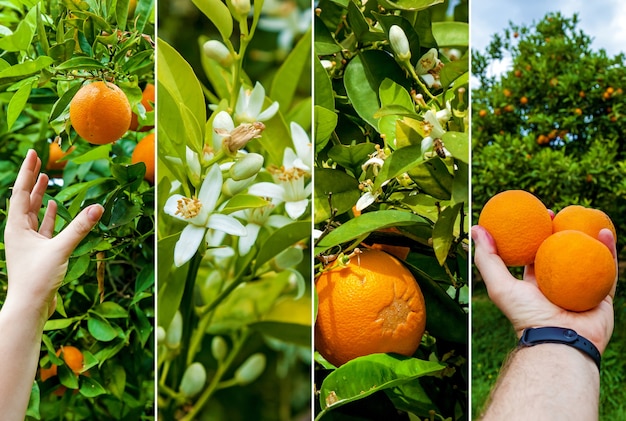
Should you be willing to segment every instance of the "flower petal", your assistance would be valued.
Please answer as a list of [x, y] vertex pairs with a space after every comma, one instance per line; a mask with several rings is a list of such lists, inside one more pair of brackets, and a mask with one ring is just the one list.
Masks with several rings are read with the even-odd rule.
[[265, 98], [265, 90], [262, 85], [257, 81], [251, 93], [247, 94], [247, 106], [243, 114], [248, 115], [252, 120], [257, 120], [263, 106]]
[[226, 135], [216, 133], [216, 129], [229, 133], [234, 130], [234, 123], [232, 117], [225, 111], [221, 111], [215, 115], [212, 126], [213, 128], [212, 139], [213, 137], [213, 148], [216, 150], [221, 150], [222, 140]]
[[266, 225], [272, 227], [276, 228], [280, 228], [292, 222], [291, 219], [283, 215], [270, 215], [266, 221]]
[[375, 202], [375, 201], [378, 196], [378, 194], [373, 194], [369, 192], [367, 192], [361, 196], [357, 202], [355, 207], [357, 211], [360, 211], [366, 208]]
[[312, 144], [308, 134], [300, 125], [292, 121], [290, 125], [293, 143], [298, 157], [302, 160], [302, 162], [310, 168], [312, 161]]
[[253, 185], [248, 189], [248, 193], [252, 195], [263, 197], [267, 197], [277, 199], [284, 202], [285, 192], [284, 187], [268, 182], [262, 182]]
[[198, 197], [204, 208], [209, 212], [214, 212], [222, 187], [222, 174], [218, 164], [214, 164], [208, 172], [202, 184]]
[[261, 226], [251, 223], [246, 226], [247, 235], [240, 237], [238, 245], [239, 253], [242, 257], [243, 256], [249, 253], [257, 238], [260, 230]]
[[238, 236], [243, 236], [247, 235], [247, 230], [238, 220], [233, 217], [228, 215], [216, 214], [212, 214], [207, 222], [207, 227], [217, 230], [225, 232], [228, 234]]
[[304, 199], [299, 201], [285, 202], [285, 209], [288, 215], [293, 219], [297, 219], [304, 214], [307, 208], [309, 203], [308, 199]]
[[284, 151], [283, 162], [283, 166], [286, 168], [292, 168], [294, 167], [294, 163], [298, 158], [295, 152], [291, 148], [287, 147]]
[[177, 219], [188, 222], [186, 221], [188, 220], [176, 214], [178, 208], [178, 204], [179, 200], [183, 199], [185, 197], [179, 194], [175, 194], [169, 197], [164, 206], [164, 212], [169, 215]]
[[256, 118], [257, 121], [266, 121], [272, 118], [277, 112], [279, 108], [279, 103], [277, 102], [273, 102], [269, 107], [259, 114]]
[[192, 258], [198, 249], [204, 237], [206, 229], [205, 228], [189, 224], [182, 231], [179, 239], [176, 244], [174, 251], [174, 264], [178, 267], [182, 266]]

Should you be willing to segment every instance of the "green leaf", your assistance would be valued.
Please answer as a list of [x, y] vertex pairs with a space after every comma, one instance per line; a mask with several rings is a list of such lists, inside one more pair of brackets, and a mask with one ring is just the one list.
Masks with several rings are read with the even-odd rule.
[[30, 417], [39, 420], [41, 419], [40, 412], [40, 394], [39, 383], [36, 381], [34, 381], [32, 386], [26, 413], [27, 419]]
[[310, 237], [311, 224], [310, 221], [297, 221], [284, 226], [273, 232], [263, 244], [260, 249], [255, 262], [253, 272], [255, 272], [264, 264], [287, 248], [291, 246], [297, 242]]
[[316, 56], [313, 61], [314, 73], [314, 105], [322, 107], [330, 111], [334, 112], [335, 108], [335, 100], [333, 90], [329, 76], [327, 72], [322, 65], [319, 59]]
[[469, 25], [464, 22], [432, 22], [432, 31], [437, 43], [440, 48], [453, 47], [468, 47], [469, 43]]
[[108, 342], [112, 340], [118, 336], [118, 330], [113, 327], [108, 321], [99, 317], [92, 313], [89, 318], [87, 323], [88, 331], [96, 340], [104, 342]]
[[55, 120], [58, 117], [66, 110], [74, 96], [82, 86], [80, 83], [78, 83], [71, 86], [55, 103], [50, 114], [49, 121]]
[[317, 243], [315, 249], [315, 255], [319, 254], [324, 251], [330, 248], [368, 234], [376, 230], [392, 227], [404, 226], [428, 222], [424, 218], [406, 211], [392, 210], [383, 210], [365, 213], [358, 217], [348, 221], [332, 231]]
[[105, 318], [128, 318], [128, 311], [116, 302], [110, 301], [105, 301], [94, 308], [93, 311]]
[[446, 148], [452, 155], [456, 160], [459, 160], [466, 164], [470, 164], [470, 156], [469, 135], [466, 133], [449, 131], [443, 134], [442, 140]]
[[302, 74], [308, 70], [310, 76], [311, 40], [312, 32], [310, 28], [301, 38], [277, 71], [272, 83], [269, 96], [280, 104], [280, 110], [288, 110], [290, 107]]
[[193, 2], [202, 12], [216, 27], [224, 40], [229, 39], [233, 31], [233, 18], [228, 8], [225, 3], [219, 0], [192, 0]]
[[435, 156], [408, 170], [407, 173], [410, 177], [419, 187], [425, 193], [437, 199], [444, 200], [450, 200], [454, 177], [450, 173], [448, 168], [444, 161], [439, 156]]
[[435, 253], [440, 265], [444, 264], [447, 258], [454, 239], [454, 227], [460, 210], [462, 210], [463, 203], [458, 203], [453, 206], [446, 207], [441, 213], [433, 229], [433, 246]]
[[250, 328], [270, 337], [289, 343], [293, 343], [305, 347], [311, 347], [311, 325], [304, 325], [292, 323], [269, 321], [260, 321], [262, 322], [251, 323]]
[[342, 48], [337, 42], [328, 29], [316, 14], [314, 17], [314, 50], [316, 55], [319, 56], [330, 55], [339, 52]]
[[405, 357], [385, 354], [373, 354], [357, 358], [346, 363], [329, 374], [323, 382], [320, 391], [320, 404], [323, 411], [327, 411], [368, 396], [376, 392], [401, 385], [408, 382], [416, 382], [419, 377], [435, 374], [446, 367], [440, 363]]
[[379, 0], [379, 4], [386, 9], [395, 10], [417, 11], [427, 9], [433, 5], [443, 3], [445, 0], [400, 0], [396, 1], [386, 0]]
[[404, 147], [395, 151], [386, 159], [377, 176], [373, 188], [376, 189], [380, 188], [385, 181], [389, 180], [414, 168], [424, 160], [421, 153], [421, 145], [413, 145], [411, 146]]
[[78, 320], [77, 318], [66, 318], [62, 319], [50, 319], [45, 323], [43, 331], [47, 331], [58, 330], [64, 329], [70, 326]]
[[325, 147], [337, 125], [338, 120], [338, 116], [336, 113], [318, 105], [314, 105], [315, 139], [315, 149], [317, 153]]
[[7, 108], [7, 126], [9, 130], [10, 130], [25, 107], [31, 92], [32, 88], [32, 84], [26, 84], [21, 86], [12, 97]]
[[85, 70], [97, 70], [107, 68], [99, 61], [89, 57], [74, 57], [56, 66], [56, 70], [70, 70], [74, 69]]
[[39, 7], [32, 7], [29, 11], [25, 18], [21, 20], [13, 34], [4, 36], [0, 38], [0, 51], [3, 50], [7, 52], [15, 52], [28, 49], [33, 39], [37, 24], [37, 17], [39, 13]]
[[314, 186], [313, 205], [315, 213], [314, 216], [315, 223], [323, 222], [331, 217], [331, 210], [328, 198], [332, 193], [332, 208], [336, 210], [336, 214], [340, 215], [346, 212], [352, 208], [358, 200], [360, 196], [359, 184], [357, 180], [344, 172], [345, 171], [323, 168], [315, 168], [315, 172], [314, 176], [315, 180]]
[[415, 29], [412, 23], [403, 16], [382, 14], [372, 12], [372, 16], [376, 18], [385, 32], [386, 39], [389, 39], [389, 31], [392, 25], [397, 25], [402, 29], [408, 40], [411, 53], [411, 62], [414, 66], [420, 58], [421, 54], [421, 45], [420, 38]]
[[446, 89], [456, 80], [462, 76], [468, 73], [469, 63], [467, 59], [461, 59], [449, 63], [444, 66], [441, 72], [440, 76], [440, 80], [443, 88]]
[[154, 0], [138, 0], [134, 18], [136, 23], [136, 30], [141, 34], [144, 30], [145, 26], [150, 20], [153, 14], [152, 12], [154, 7]]
[[95, 380], [90, 377], [82, 376], [81, 379], [81, 384], [79, 390], [80, 394], [85, 397], [92, 398], [100, 395], [107, 394], [107, 390]]
[[90, 162], [95, 160], [102, 159], [108, 159], [112, 148], [112, 144], [107, 144], [88, 149], [84, 154], [76, 156], [72, 156], [72, 162], [78, 164], [82, 164]]
[[220, 212], [224, 214], [228, 214], [236, 211], [248, 209], [264, 207], [270, 203], [268, 201], [260, 197], [252, 195], [244, 194], [239, 194], [234, 196], [227, 202], [225, 206]]
[[360, 53], [349, 62], [346, 68], [344, 76], [344, 82], [347, 94], [355, 110], [360, 117], [375, 128], [378, 128], [378, 120], [373, 115], [381, 108], [378, 96], [380, 84], [387, 78], [395, 81], [409, 90], [409, 82], [402, 71], [393, 58], [385, 52], [380, 50], [368, 50]]
[[70, 389], [78, 389], [78, 376], [65, 364], [58, 366], [57, 371], [60, 383]]
[[375, 147], [373, 143], [360, 143], [362, 144], [348, 145], [336, 145], [331, 148], [327, 155], [340, 165], [351, 170], [355, 174], [359, 174], [361, 171], [361, 166], [375, 150]]

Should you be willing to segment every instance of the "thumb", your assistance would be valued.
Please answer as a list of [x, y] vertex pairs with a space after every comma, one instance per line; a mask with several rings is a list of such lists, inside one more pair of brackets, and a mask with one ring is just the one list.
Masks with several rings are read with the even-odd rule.
[[500, 257], [497, 253], [497, 249], [494, 241], [490, 234], [482, 226], [473, 226], [471, 232], [475, 252], [474, 257], [474, 261], [487, 287], [490, 296], [495, 295], [510, 287], [509, 283], [512, 277], [508, 269]]
[[66, 228], [55, 237], [55, 240], [60, 243], [65, 252], [69, 255], [80, 242], [87, 235], [100, 219], [105, 209], [100, 204], [94, 204], [82, 210]]

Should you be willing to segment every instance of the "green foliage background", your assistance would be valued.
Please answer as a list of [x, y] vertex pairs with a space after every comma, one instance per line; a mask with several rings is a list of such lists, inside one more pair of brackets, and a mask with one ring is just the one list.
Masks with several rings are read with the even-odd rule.
[[[73, 96], [86, 80], [112, 80], [124, 90], [135, 112], [139, 112], [142, 88], [149, 82], [154, 82], [154, 54], [152, 42], [152, 0], [140, 0], [133, 13], [129, 13], [129, 0], [69, 2], [18, 0], [3, 3], [0, 9], [0, 24], [5, 27], [0, 40], [0, 239], [3, 235], [10, 189], [27, 150], [35, 149], [42, 160], [42, 169], [47, 165], [50, 141], [60, 141], [64, 151], [74, 147], [64, 171], [48, 173], [51, 179], [44, 201], [55, 200], [59, 206], [55, 232], [61, 230], [82, 209], [92, 203], [100, 203], [106, 208], [102, 220], [78, 247], [70, 258], [68, 272], [59, 293], [57, 311], [45, 325], [40, 366], [59, 365], [57, 376], [43, 382], [38, 377], [32, 392], [27, 419], [153, 419], [153, 365], [154, 189], [144, 178], [145, 164], [130, 165], [131, 155], [137, 141], [146, 134], [130, 132], [114, 144], [96, 147], [79, 138], [71, 128], [68, 107]], [[83, 352], [85, 359], [84, 371], [77, 379], [54, 353], [64, 345], [73, 345]], [[0, 264], [0, 304], [6, 293], [6, 267], [3, 255]], [[142, 122], [150, 125], [153, 116], [143, 113]], [[97, 275], [98, 262], [104, 270]], [[61, 386], [71, 389], [62, 394]]]

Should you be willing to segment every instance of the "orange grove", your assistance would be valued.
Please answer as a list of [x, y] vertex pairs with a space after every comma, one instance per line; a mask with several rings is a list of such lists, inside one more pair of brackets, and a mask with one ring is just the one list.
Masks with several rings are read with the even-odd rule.
[[347, 264], [339, 264], [333, 268], [322, 272], [315, 283], [318, 296], [318, 312], [315, 327], [315, 345], [320, 354], [337, 367], [357, 357], [376, 353], [396, 353], [408, 356], [413, 355], [418, 347], [425, 329], [426, 317], [424, 298], [415, 279], [407, 268], [395, 258], [384, 252], [376, 250], [367, 250], [359, 254], [354, 255]]
[[154, 133], [150, 133], [140, 140], [133, 151], [131, 158], [131, 162], [135, 164], [142, 161], [146, 165], [146, 170], [144, 178], [151, 183], [154, 184], [155, 172], [155, 137]]

